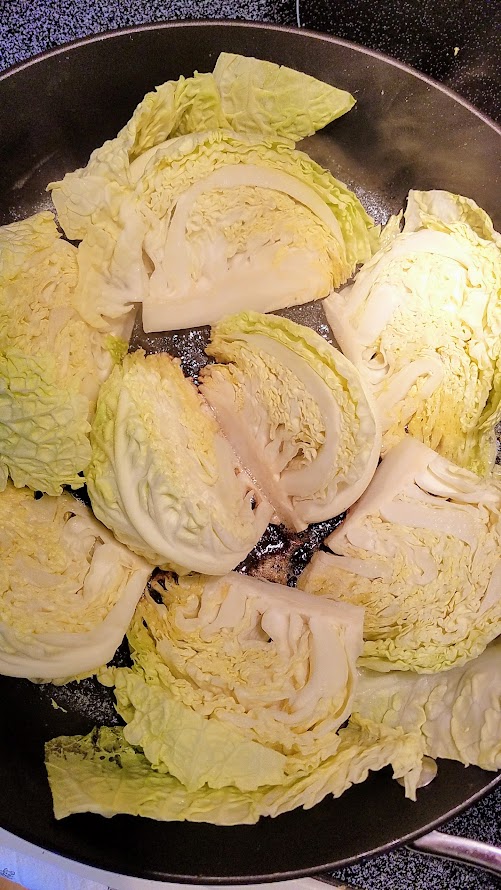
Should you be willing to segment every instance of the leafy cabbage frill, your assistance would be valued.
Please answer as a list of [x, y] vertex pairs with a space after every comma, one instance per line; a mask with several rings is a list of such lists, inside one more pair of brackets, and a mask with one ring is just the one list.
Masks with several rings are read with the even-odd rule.
[[179, 572], [202, 571], [208, 574], [220, 574], [236, 567], [256, 544], [270, 521], [273, 511], [242, 468], [230, 446], [220, 431], [211, 411], [189, 379], [185, 378], [178, 362], [166, 354], [148, 355], [138, 351], [126, 356], [121, 367], [117, 367], [101, 389], [91, 435], [92, 459], [86, 475], [88, 491], [95, 514], [121, 541], [152, 564], [172, 568]]
[[201, 391], [213, 408], [225, 434], [267, 498], [274, 506], [278, 519], [290, 527], [301, 530], [309, 524], [334, 517], [352, 505], [369, 484], [379, 460], [381, 437], [371, 401], [357, 370], [343, 355], [316, 332], [282, 317], [247, 312], [226, 318], [213, 328], [207, 352], [223, 364], [208, 364], [201, 374]]
[[326, 542], [333, 554], [318, 551], [298, 581], [301, 589], [365, 607], [364, 649], [360, 665], [380, 671], [409, 670], [426, 673], [446, 670], [476, 658], [501, 631], [501, 484], [495, 480], [486, 481], [451, 463], [414, 439], [407, 437], [384, 457], [368, 489], [350, 512], [345, 522], [328, 537]]
[[383, 248], [360, 270], [353, 283], [324, 302], [327, 319], [344, 354], [355, 364], [373, 392], [383, 427], [383, 447], [385, 451], [402, 439], [406, 431], [452, 461], [483, 476], [492, 470], [496, 455], [495, 425], [501, 418], [501, 240], [486, 213], [469, 199], [442, 191], [410, 191], [402, 232], [398, 233], [398, 217], [392, 220], [383, 235]]
[[10, 483], [0, 496], [2, 508], [0, 520], [0, 674], [37, 680], [58, 680], [97, 670], [113, 657], [126, 632], [151, 571], [151, 566], [124, 547], [95, 519], [88, 507], [66, 492], [56, 498], [46, 495], [37, 500], [29, 489], [17, 489]]

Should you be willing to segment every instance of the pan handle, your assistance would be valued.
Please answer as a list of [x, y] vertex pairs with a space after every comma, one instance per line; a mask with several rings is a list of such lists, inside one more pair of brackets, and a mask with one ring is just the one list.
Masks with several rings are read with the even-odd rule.
[[409, 845], [411, 849], [443, 857], [479, 867], [496, 875], [501, 875], [501, 848], [485, 843], [436, 831], [433, 831], [415, 840]]

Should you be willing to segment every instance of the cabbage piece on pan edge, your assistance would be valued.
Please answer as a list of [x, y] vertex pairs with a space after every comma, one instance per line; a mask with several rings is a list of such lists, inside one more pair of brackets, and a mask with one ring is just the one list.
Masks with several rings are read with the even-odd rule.
[[381, 418], [384, 451], [396, 444], [407, 432], [456, 463], [484, 476], [491, 471], [496, 457], [495, 425], [501, 418], [501, 240], [487, 214], [471, 200], [442, 191], [410, 191], [402, 233], [392, 237], [397, 229], [393, 220], [383, 247], [358, 273], [354, 282], [337, 294], [331, 295], [324, 303], [327, 319], [344, 354], [355, 364], [373, 391]]
[[138, 351], [126, 356], [121, 367], [117, 367], [101, 389], [91, 435], [93, 454], [87, 473], [87, 486], [94, 513], [122, 542], [151, 563], [181, 572], [202, 571], [207, 574], [220, 574], [236, 567], [256, 544], [271, 519], [273, 508], [264, 500], [240, 465], [234, 453], [218, 427], [212, 413], [190, 380], [184, 377], [178, 362], [166, 354], [148, 355]]
[[1, 514], [0, 521], [0, 674], [39, 680], [59, 680], [98, 669], [113, 657], [125, 634], [151, 571], [151, 566], [114, 539], [107, 529], [98, 522], [87, 507], [69, 494], [53, 497], [47, 495], [37, 499], [29, 489], [16, 489], [10, 482], [0, 497]]
[[201, 375], [201, 391], [213, 408], [225, 434], [284, 523], [300, 531], [310, 523], [332, 518], [351, 506], [364, 491], [374, 474], [379, 458], [381, 438], [371, 402], [358, 372], [350, 362], [315, 331], [281, 317], [248, 312], [225, 319], [213, 328], [207, 353], [223, 364], [205, 366]]
[[411, 437], [407, 437], [384, 457], [369, 487], [342, 524], [325, 541], [333, 553], [317, 552], [299, 579], [301, 589], [365, 607], [364, 650], [359, 664], [378, 671], [401, 670], [436, 672], [463, 664], [479, 655], [501, 631], [501, 484], [494, 480], [486, 481], [451, 463]]

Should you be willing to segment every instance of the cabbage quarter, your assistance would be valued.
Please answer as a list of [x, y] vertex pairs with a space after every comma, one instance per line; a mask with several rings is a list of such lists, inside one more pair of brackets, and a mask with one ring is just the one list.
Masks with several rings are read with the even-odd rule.
[[213, 328], [207, 352], [223, 364], [209, 365], [201, 372], [201, 391], [214, 410], [225, 434], [275, 509], [278, 519], [296, 530], [306, 529], [308, 524], [332, 518], [350, 507], [361, 495], [371, 480], [379, 460], [381, 436], [370, 398], [358, 372], [351, 362], [313, 330], [281, 317], [248, 312], [226, 318]]

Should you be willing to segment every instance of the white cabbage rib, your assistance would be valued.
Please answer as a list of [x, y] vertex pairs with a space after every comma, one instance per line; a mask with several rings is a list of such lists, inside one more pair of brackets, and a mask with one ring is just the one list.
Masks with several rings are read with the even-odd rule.
[[364, 652], [361, 663], [375, 670], [386, 671], [393, 669], [432, 672], [462, 664], [480, 654], [501, 631], [501, 486], [495, 481], [486, 482], [468, 471], [454, 465], [409, 436], [385, 456], [368, 489], [349, 514], [346, 520], [326, 541], [333, 554], [318, 552], [299, 580], [300, 588], [365, 607]]
[[54, 680], [96, 670], [112, 658], [123, 638], [151, 571], [151, 567], [121, 544], [95, 519], [88, 508], [69, 495], [36, 499], [28, 489], [17, 490], [10, 483], [1, 496], [0, 549], [2, 567], [0, 577], [0, 673], [29, 679]]
[[224, 320], [213, 329], [208, 353], [228, 365], [207, 365], [201, 376], [201, 390], [215, 412], [222, 429], [276, 511], [279, 520], [300, 531], [309, 524], [338, 515], [357, 500], [370, 482], [379, 458], [380, 436], [371, 405], [357, 371], [343, 355], [312, 330], [277, 316], [244, 313]]
[[87, 473], [88, 490], [95, 513], [121, 541], [152, 563], [176, 568], [180, 571], [200, 571], [210, 574], [219, 574], [236, 566], [259, 540], [272, 515], [272, 507], [266, 503], [240, 465], [233, 451], [220, 432], [211, 413], [190, 381], [185, 378], [178, 364], [166, 354], [146, 356], [141, 351], [128, 356], [101, 390], [97, 413], [92, 432], [93, 458]]
[[[383, 452], [394, 445], [408, 432], [449, 459], [484, 476], [492, 469], [496, 451], [493, 430], [500, 415], [501, 371], [501, 264], [500, 239], [486, 214], [468, 200], [446, 192], [410, 192], [403, 233], [391, 226], [392, 237], [383, 238], [384, 247], [359, 271], [353, 283], [324, 302], [326, 315], [335, 337], [345, 355], [356, 365], [374, 394], [383, 427]], [[444, 218], [435, 215], [444, 209]]]

